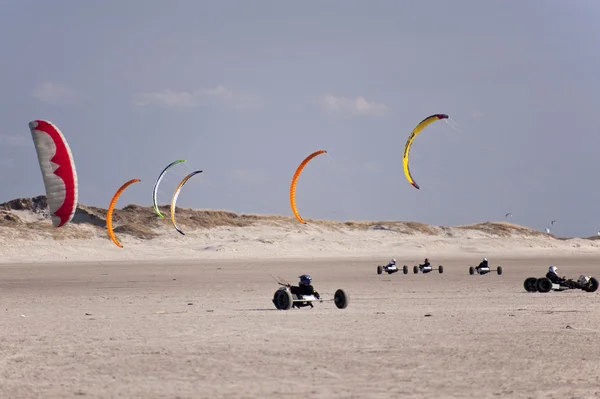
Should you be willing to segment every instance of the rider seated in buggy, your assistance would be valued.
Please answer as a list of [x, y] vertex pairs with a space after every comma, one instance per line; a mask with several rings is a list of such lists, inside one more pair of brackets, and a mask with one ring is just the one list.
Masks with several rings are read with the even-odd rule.
[[392, 267], [396, 266], [396, 261], [397, 260], [393, 259], [385, 266], [386, 269]]
[[424, 264], [419, 265], [419, 268], [423, 269], [421, 268], [425, 267], [430, 267], [431, 265], [428, 258], [425, 258], [424, 263]]
[[475, 268], [478, 270], [480, 270], [482, 268], [489, 268], [488, 263], [488, 262], [487, 258], [483, 258], [482, 262]]
[[558, 274], [558, 268], [554, 266], [550, 266], [546, 275], [546, 276], [552, 283], [561, 285], [565, 286], [568, 280], [564, 277], [560, 277]]
[[298, 286], [293, 286], [289, 284], [287, 285], [290, 289], [290, 292], [298, 297], [298, 299], [302, 299], [302, 295], [314, 295], [316, 299], [320, 299], [320, 295], [314, 288], [311, 284], [312, 283], [312, 279], [310, 275], [303, 275], [299, 277], [300, 281]]

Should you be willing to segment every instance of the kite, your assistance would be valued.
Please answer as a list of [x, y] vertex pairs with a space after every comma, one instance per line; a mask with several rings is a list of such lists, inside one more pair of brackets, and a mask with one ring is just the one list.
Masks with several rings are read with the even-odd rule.
[[406, 177], [410, 184], [414, 186], [415, 188], [420, 189], [419, 185], [414, 181], [410, 172], [409, 165], [409, 153], [412, 143], [418, 134], [426, 127], [430, 124], [438, 120], [447, 119], [449, 115], [443, 114], [435, 114], [426, 118], [417, 125], [411, 133], [408, 138], [405, 147], [403, 157], [403, 166]]
[[108, 209], [106, 218], [107, 228], [109, 236], [115, 245], [121, 248], [123, 247], [122, 245], [116, 237], [113, 230], [112, 219], [115, 206], [118, 199], [124, 190], [128, 188], [131, 184], [142, 181], [136, 178], [127, 182], [120, 187], [116, 192], [113, 197], [111, 201]]
[[308, 162], [309, 162], [314, 158], [319, 155], [328, 152], [325, 150], [319, 150], [306, 157], [299, 166], [294, 174], [291, 182], [290, 191], [290, 202], [291, 208], [295, 216], [302, 224], [306, 224], [306, 223], [299, 214], [296, 205], [295, 196], [297, 181], [302, 171]]
[[153, 206], [155, 211], [160, 218], [164, 218], [163, 214], [160, 211], [158, 206], [157, 199], [158, 186], [167, 171], [168, 170], [172, 167], [179, 163], [182, 163], [187, 161], [185, 160], [176, 160], [168, 165], [159, 175], [155, 183], [153, 190]]
[[200, 170], [191, 173], [186, 176], [179, 184], [173, 196], [171, 204], [171, 219], [173, 224], [175, 228], [180, 234], [185, 235], [181, 229], [178, 226], [176, 222], [175, 216], [176, 204], [177, 199], [182, 188], [189, 179], [195, 175], [203, 172]]
[[70, 222], [75, 214], [78, 202], [78, 181], [73, 157], [67, 141], [59, 129], [50, 122], [42, 120], [29, 121], [29, 126], [37, 154], [45, 188], [47, 200], [52, 220], [53, 227], [58, 228]]

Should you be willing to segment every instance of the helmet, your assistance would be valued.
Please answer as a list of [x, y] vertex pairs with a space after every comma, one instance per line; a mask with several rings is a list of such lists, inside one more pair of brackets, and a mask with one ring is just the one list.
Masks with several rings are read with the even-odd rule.
[[390, 263], [392, 264], [396, 264], [396, 259], [392, 259]]
[[301, 275], [303, 276], [299, 276], [300, 282], [300, 284], [311, 284], [312, 280], [311, 276], [309, 275]]
[[487, 258], [484, 257], [482, 261], [487, 262], [488, 261]]
[[554, 266], [550, 266], [549, 268], [549, 272], [555, 274], [559, 273], [558, 272], [558, 268]]
[[429, 261], [429, 259], [427, 258], [425, 258], [425, 263], [428, 263]]

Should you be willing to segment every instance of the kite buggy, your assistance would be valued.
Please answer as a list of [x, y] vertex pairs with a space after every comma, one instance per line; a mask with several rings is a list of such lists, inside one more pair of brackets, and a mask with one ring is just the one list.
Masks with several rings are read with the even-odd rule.
[[416, 264], [413, 268], [413, 270], [414, 274], [418, 274], [420, 270], [423, 273], [429, 273], [433, 271], [434, 270], [438, 270], [440, 274], [443, 273], [443, 265], [439, 265], [438, 268], [433, 268], [428, 258], [425, 258], [425, 259], [424, 263], [417, 266]]
[[469, 274], [472, 275], [476, 274], [483, 275], [490, 273], [492, 271], [496, 271], [498, 275], [502, 275], [503, 271], [502, 267], [497, 265], [497, 269], [491, 269], [488, 263], [488, 262], [487, 258], [483, 258], [482, 262], [476, 267], [470, 266], [469, 269]]
[[[388, 264], [384, 266], [378, 265], [377, 268], [377, 274], [381, 274], [385, 271], [386, 273], [391, 274], [395, 273], [399, 271], [398, 267], [396, 265], [396, 260], [392, 259]], [[408, 274], [408, 266], [404, 264], [403, 268], [403, 272], [404, 274]]]
[[546, 293], [552, 291], [563, 291], [571, 289], [579, 289], [588, 292], [595, 292], [599, 286], [599, 282], [595, 277], [582, 275], [576, 280], [558, 276], [558, 269], [554, 266], [550, 266], [548, 272], [545, 277], [540, 278], [530, 277], [524, 281], [524, 287], [527, 292], [537, 292]]
[[324, 302], [333, 301], [338, 309], [344, 309], [348, 306], [349, 298], [343, 289], [338, 289], [335, 293], [333, 299], [322, 299], [319, 293], [311, 285], [312, 280], [310, 276], [306, 275], [301, 275], [299, 286], [293, 286], [281, 278], [277, 279], [273, 277], [277, 283], [282, 286], [274, 293], [272, 302], [278, 310], [288, 310], [292, 308], [308, 307], [313, 308], [313, 302]]
[[552, 291], [563, 291], [571, 289], [579, 289], [588, 292], [595, 292], [598, 288], [599, 284], [597, 279], [594, 277], [582, 275], [577, 280], [567, 279], [563, 284], [556, 284], [546, 277], [539, 278], [531, 277], [527, 278], [524, 282], [524, 287], [527, 292], [537, 292], [546, 293]]

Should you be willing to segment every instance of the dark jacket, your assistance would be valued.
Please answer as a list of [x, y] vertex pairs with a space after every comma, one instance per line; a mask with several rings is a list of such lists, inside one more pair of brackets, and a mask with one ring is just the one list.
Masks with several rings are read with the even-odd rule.
[[318, 293], [314, 288], [312, 285], [306, 284], [302, 284], [298, 286], [291, 286], [290, 289], [291, 293], [297, 295], [313, 295], [317, 298], [319, 299], [320, 297]]
[[420, 267], [431, 266], [431, 263], [430, 262], [426, 262], [426, 263], [420, 265]]
[[487, 267], [485, 268], [489, 267], [488, 264], [488, 262], [487, 261], [483, 261], [476, 267], [479, 269], [483, 267]]
[[565, 282], [567, 280], [560, 277], [556, 274], [551, 272], [548, 272], [546, 275], [547, 278], [553, 283], [557, 284], [561, 284]]

